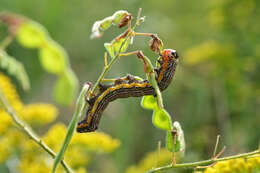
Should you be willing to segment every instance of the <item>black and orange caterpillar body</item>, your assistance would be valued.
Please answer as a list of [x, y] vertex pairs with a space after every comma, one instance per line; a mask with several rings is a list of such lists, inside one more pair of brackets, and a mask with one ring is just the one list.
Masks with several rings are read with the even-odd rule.
[[[99, 122], [102, 114], [105, 109], [109, 103], [119, 98], [138, 97], [149, 95], [157, 95], [151, 83], [147, 80], [140, 81], [136, 80], [133, 76], [127, 75], [126, 77], [120, 78], [116, 80], [114, 84], [110, 85], [105, 85], [99, 84], [99, 93], [93, 97], [88, 100], [89, 106], [87, 110], [85, 119], [78, 123], [77, 128], [77, 132], [82, 133], [87, 132], [91, 132], [95, 131], [98, 127]], [[164, 49], [161, 56], [158, 60], [159, 64], [154, 70], [156, 73], [156, 79], [159, 87], [161, 91], [165, 90], [169, 85], [174, 75], [176, 67], [178, 63], [178, 56], [176, 51], [172, 49]]]

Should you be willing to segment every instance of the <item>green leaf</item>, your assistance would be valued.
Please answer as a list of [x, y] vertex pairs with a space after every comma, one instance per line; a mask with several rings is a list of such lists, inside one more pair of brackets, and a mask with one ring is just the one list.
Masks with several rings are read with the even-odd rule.
[[167, 111], [164, 109], [156, 109], [155, 111], [154, 109], [152, 121], [155, 126], [161, 129], [166, 130], [171, 130], [172, 128], [171, 118]]
[[166, 134], [166, 146], [168, 150], [172, 152], [172, 149], [173, 143], [171, 131], [167, 131]]
[[50, 73], [56, 74], [60, 74], [64, 72], [66, 68], [68, 59], [67, 55], [64, 49], [57, 43], [52, 40], [49, 40], [44, 47], [41, 48], [39, 54], [40, 54], [39, 56], [41, 64], [46, 71]]
[[44, 45], [45, 40], [48, 38], [48, 33], [46, 29], [41, 25], [40, 24], [33, 21], [26, 21], [25, 23], [21, 24], [21, 26], [19, 28], [16, 36], [19, 43], [23, 46], [27, 48], [38, 48]]
[[[125, 52], [128, 47], [129, 43], [130, 43], [130, 39], [128, 39], [125, 41], [126, 38], [120, 38], [122, 39], [117, 39], [113, 40], [111, 44], [112, 44], [112, 47], [114, 51], [114, 54], [120, 53]], [[121, 45], [122, 45], [121, 51], [120, 49]], [[120, 50], [120, 52], [118, 51]]]
[[147, 95], [149, 96], [143, 96], [142, 100], [141, 101], [141, 106], [146, 109], [149, 109], [154, 110], [158, 109], [157, 99], [153, 96], [151, 95]]
[[115, 57], [114, 51], [112, 47], [111, 43], [104, 43], [104, 46], [107, 51], [112, 59]]
[[18, 61], [13, 57], [9, 56], [6, 52], [0, 50], [0, 67], [3, 69], [7, 70], [8, 73], [15, 76], [22, 86], [24, 90], [29, 90], [30, 88], [30, 84], [28, 76], [24, 68], [23, 64]]
[[113, 15], [112, 17], [113, 19], [113, 23], [116, 24], [117, 24], [121, 21], [122, 17], [126, 16], [124, 15], [129, 15], [129, 13], [127, 11], [123, 10], [118, 10], [120, 11], [116, 11]]
[[78, 87], [78, 81], [74, 73], [70, 69], [63, 75], [59, 76], [59, 78], [56, 83], [54, 90], [54, 95], [55, 101], [59, 103], [60, 104], [67, 105], [73, 102], [77, 93]]

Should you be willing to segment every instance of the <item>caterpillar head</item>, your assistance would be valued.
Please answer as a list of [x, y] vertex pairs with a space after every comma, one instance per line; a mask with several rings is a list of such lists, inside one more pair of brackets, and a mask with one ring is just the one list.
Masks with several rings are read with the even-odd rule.
[[173, 49], [164, 49], [162, 55], [163, 59], [165, 60], [172, 61], [170, 60], [174, 61], [178, 61], [179, 56], [178, 55], [177, 51]]

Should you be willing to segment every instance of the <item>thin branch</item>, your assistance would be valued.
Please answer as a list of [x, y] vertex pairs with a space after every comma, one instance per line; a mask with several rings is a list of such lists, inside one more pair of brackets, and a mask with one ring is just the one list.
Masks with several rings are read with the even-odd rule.
[[210, 159], [202, 161], [188, 163], [178, 164], [172, 165], [168, 165], [152, 169], [146, 172], [147, 173], [151, 173], [166, 170], [177, 168], [187, 168], [201, 166], [209, 165], [215, 162], [229, 160], [240, 158], [247, 158], [247, 157], [255, 155], [260, 154], [260, 150], [256, 150], [251, 152], [250, 152], [226, 157], [215, 159]]
[[215, 157], [217, 152], [219, 142], [220, 136], [219, 134], [217, 137], [217, 138], [214, 150], [213, 155], [213, 157]]
[[142, 8], [139, 8], [136, 21], [134, 28], [139, 25], [140, 25], [140, 21], [142, 10]]
[[0, 44], [0, 49], [4, 50], [7, 48], [5, 47], [9, 47], [7, 46], [13, 41], [14, 37], [13, 35], [8, 35]]
[[[17, 113], [13, 109], [6, 99], [0, 87], [0, 101], [1, 101], [3, 106], [5, 110], [10, 116], [18, 127], [27, 135], [35, 142], [44, 150], [54, 158], [56, 157], [56, 153], [50, 148], [37, 136], [35, 132], [26, 125], [23, 121], [19, 119]], [[73, 172], [69, 166], [68, 166], [64, 160], [62, 160], [61, 163], [64, 168], [65, 169], [67, 173], [73, 173]]]

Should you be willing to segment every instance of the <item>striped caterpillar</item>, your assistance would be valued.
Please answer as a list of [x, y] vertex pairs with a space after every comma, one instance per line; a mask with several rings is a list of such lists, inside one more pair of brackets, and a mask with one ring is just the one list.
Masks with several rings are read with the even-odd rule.
[[[109, 103], [119, 98], [138, 97], [148, 95], [152, 95], [156, 96], [156, 93], [151, 83], [147, 80], [138, 81], [131, 75], [127, 75], [126, 77], [120, 78], [115, 81], [113, 85], [107, 85], [99, 84], [99, 93], [88, 100], [89, 106], [86, 113], [86, 117], [78, 123], [77, 128], [77, 132], [82, 133], [87, 132], [91, 132], [95, 131], [98, 127], [99, 122], [102, 114], [105, 109]], [[159, 64], [157, 66], [154, 70], [156, 73], [156, 80], [161, 91], [165, 90], [171, 82], [175, 72], [176, 67], [178, 63], [178, 55], [176, 51], [172, 49], [164, 49], [158, 60], [157, 60]]]

